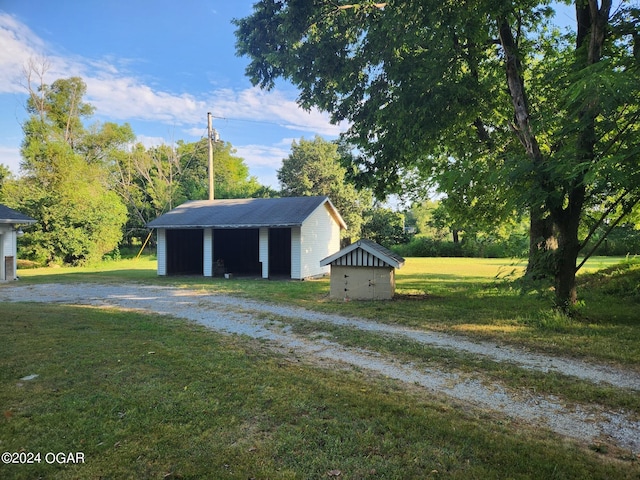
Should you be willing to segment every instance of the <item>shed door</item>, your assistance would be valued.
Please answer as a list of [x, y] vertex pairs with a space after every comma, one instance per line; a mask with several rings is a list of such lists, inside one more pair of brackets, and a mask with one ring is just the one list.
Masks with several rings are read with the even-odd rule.
[[291, 276], [291, 228], [273, 228], [269, 230], [269, 276], [282, 275]]
[[331, 298], [345, 298], [367, 300], [390, 299], [393, 295], [394, 286], [393, 273], [393, 269], [382, 267], [337, 266], [333, 265], [331, 273]]

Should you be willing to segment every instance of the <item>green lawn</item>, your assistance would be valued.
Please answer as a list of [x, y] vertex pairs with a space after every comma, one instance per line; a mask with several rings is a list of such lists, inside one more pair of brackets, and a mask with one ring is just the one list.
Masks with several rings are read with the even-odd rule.
[[[0, 465], [0, 478], [239, 478], [330, 478], [340, 472], [340, 478], [640, 478], [640, 459], [601, 444], [580, 445], [485, 412], [476, 411], [412, 387], [348, 370], [319, 368], [282, 357], [266, 349], [260, 342], [227, 337], [178, 320], [95, 308], [31, 304], [2, 304], [0, 330], [3, 346], [0, 361], [0, 452], [83, 452], [84, 465]], [[90, 267], [20, 270], [21, 283], [56, 282], [131, 282], [170, 285], [303, 306], [313, 309], [522, 345], [535, 350], [618, 364], [638, 370], [640, 365], [639, 264], [618, 263], [624, 259], [598, 258], [588, 263], [580, 282], [581, 307], [571, 319], [552, 311], [550, 292], [522, 295], [511, 281], [521, 272], [524, 264], [495, 259], [410, 259], [397, 274], [397, 299], [387, 302], [345, 302], [328, 300], [329, 279], [299, 282], [189, 277], [157, 278], [154, 258], [144, 257]], [[465, 372], [483, 372], [484, 378], [524, 391], [552, 394], [568, 402], [597, 402], [614, 409], [625, 408], [640, 415], [638, 393], [592, 385], [556, 374], [538, 374], [510, 366], [339, 327], [280, 319], [301, 335], [327, 334], [335, 341], [392, 354], [405, 361]], [[31, 373], [39, 376], [32, 380], [20, 380]]]
[[[387, 302], [344, 302], [328, 300], [329, 278], [307, 281], [277, 281], [191, 277], [157, 277], [155, 258], [147, 256], [142, 258], [110, 262], [91, 267], [23, 270], [19, 272], [23, 282], [134, 282], [166, 284], [229, 294], [266, 301], [297, 305], [316, 310], [368, 318], [378, 321], [467, 335], [521, 345], [537, 350], [616, 364], [640, 370], [640, 262], [632, 263], [631, 274], [623, 277], [633, 285], [622, 285], [616, 292], [613, 274], [578, 286], [581, 304], [575, 317], [571, 319], [552, 310], [552, 292], [522, 294], [512, 281], [522, 273], [526, 264], [506, 259], [435, 258], [409, 258], [403, 268], [397, 271], [397, 298]], [[595, 278], [593, 272], [625, 262], [623, 257], [595, 257], [589, 261], [580, 273], [582, 278]]]
[[[41, 453], [42, 462], [29, 465], [0, 465], [0, 478], [7, 479], [202, 479], [319, 479], [324, 478], [367, 479], [451, 478], [630, 479], [640, 476], [639, 460], [598, 444], [583, 446], [548, 433], [381, 378], [369, 378], [352, 370], [322, 369], [274, 354], [259, 342], [216, 334], [203, 328], [177, 320], [98, 308], [32, 304], [3, 304], [0, 329], [3, 346], [0, 362], [0, 446], [2, 451]], [[49, 464], [44, 461], [48, 452], [82, 452], [83, 464]], [[31, 374], [39, 375], [31, 380], [20, 380]]]

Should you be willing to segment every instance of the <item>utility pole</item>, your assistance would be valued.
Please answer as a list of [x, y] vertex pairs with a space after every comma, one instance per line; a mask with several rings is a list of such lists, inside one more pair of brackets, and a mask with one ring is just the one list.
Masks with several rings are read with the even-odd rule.
[[212, 128], [212, 115], [209, 111], [207, 114], [208, 124], [208, 153], [209, 189], [209, 200], [214, 200], [214, 172], [213, 159], [214, 155], [213, 148], [213, 144], [220, 142], [219, 134], [216, 130]]
[[210, 112], [207, 113], [208, 127], [208, 163], [209, 185], [209, 200], [214, 200], [214, 180], [213, 161], [212, 126], [212, 116]]

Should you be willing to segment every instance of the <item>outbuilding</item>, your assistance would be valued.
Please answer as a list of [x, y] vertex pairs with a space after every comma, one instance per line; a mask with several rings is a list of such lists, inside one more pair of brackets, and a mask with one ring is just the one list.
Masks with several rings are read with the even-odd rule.
[[330, 285], [330, 298], [334, 299], [355, 300], [387, 300], [393, 298], [395, 291], [395, 269], [403, 267], [405, 259], [388, 249], [368, 239], [362, 239], [325, 258], [320, 262], [320, 266], [330, 266], [331, 270]]
[[4, 205], [0, 204], [0, 281], [8, 281], [17, 279], [17, 238], [23, 234], [19, 227], [21, 225], [26, 225], [36, 223], [36, 220], [8, 207]]
[[329, 267], [320, 267], [320, 260], [340, 249], [340, 232], [348, 227], [328, 197], [303, 197], [204, 200], [187, 202], [148, 223], [147, 227], [157, 229], [157, 243], [158, 275], [249, 276], [301, 279], [325, 275], [329, 272]]

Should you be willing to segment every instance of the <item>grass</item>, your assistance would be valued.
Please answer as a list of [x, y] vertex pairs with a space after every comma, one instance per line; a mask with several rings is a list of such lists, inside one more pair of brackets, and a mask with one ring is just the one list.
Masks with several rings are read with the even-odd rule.
[[[530, 428], [382, 378], [369, 378], [347, 369], [323, 369], [274, 354], [259, 342], [237, 337], [222, 336], [197, 325], [167, 318], [106, 309], [25, 303], [3, 305], [0, 326], [3, 348], [0, 360], [0, 450], [32, 452], [83, 452], [85, 464], [0, 465], [1, 479], [57, 478], [215, 479], [296, 479], [327, 478], [370, 479], [447, 478], [458, 479], [529, 478], [584, 479], [639, 478], [640, 466], [638, 460], [598, 445], [582, 446], [542, 430]], [[32, 380], [20, 380], [31, 373], [39, 376]]]
[[[86, 465], [0, 466], [0, 478], [295, 478], [325, 478], [339, 470], [342, 478], [635, 478], [640, 474], [638, 460], [614, 451], [605, 455], [501, 419], [379, 379], [367, 379], [353, 372], [321, 370], [292, 362], [267, 351], [260, 343], [223, 337], [182, 322], [114, 311], [29, 304], [10, 305], [2, 307], [0, 333], [8, 348], [0, 361], [0, 401], [5, 413], [0, 425], [0, 451], [84, 451]], [[329, 280], [285, 281], [205, 279], [201, 277], [157, 277], [155, 259], [147, 256], [89, 267], [21, 270], [22, 283], [77, 282], [149, 283], [184, 287], [306, 307], [311, 309], [514, 344], [533, 350], [615, 364], [640, 371], [640, 264], [619, 258], [590, 259], [579, 278], [580, 307], [572, 318], [552, 310], [550, 292], [522, 295], [511, 281], [521, 273], [525, 264], [497, 259], [410, 259], [397, 274], [397, 298], [388, 302], [344, 302], [328, 300]], [[596, 402], [608, 407], [640, 413], [638, 393], [590, 384], [556, 374], [539, 374], [482, 359], [342, 327], [277, 318], [305, 336], [328, 335], [335, 341], [394, 355], [404, 361], [473, 374], [480, 371], [485, 379], [519, 390], [555, 395], [569, 402]], [[41, 375], [31, 382], [17, 380], [32, 372]], [[606, 454], [607, 446], [592, 445], [592, 450]]]

